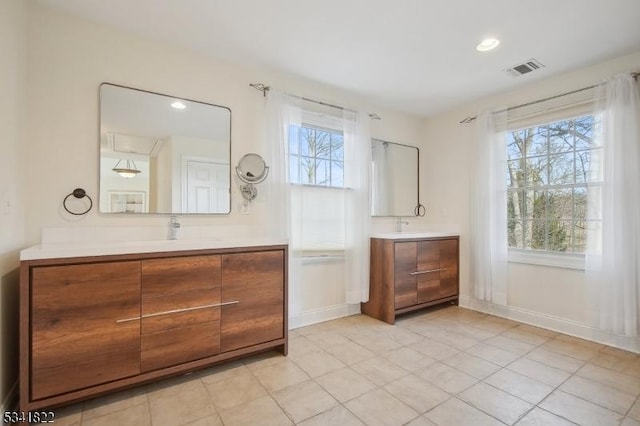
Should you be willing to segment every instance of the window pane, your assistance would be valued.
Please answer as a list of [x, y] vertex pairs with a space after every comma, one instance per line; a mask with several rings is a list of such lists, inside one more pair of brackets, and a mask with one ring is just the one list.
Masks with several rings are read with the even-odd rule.
[[521, 220], [525, 217], [524, 201], [524, 197], [525, 193], [522, 191], [508, 191], [507, 212], [507, 220]]
[[520, 188], [525, 186], [524, 171], [524, 166], [525, 162], [523, 158], [519, 160], [514, 160], [508, 161], [507, 180], [507, 184], [509, 188]]
[[547, 250], [562, 252], [571, 252], [572, 248], [571, 239], [571, 233], [572, 221], [565, 221], [551, 220], [548, 224], [548, 246]]
[[307, 128], [303, 126], [300, 130], [300, 154], [307, 156], [315, 156], [315, 133], [314, 129]]
[[508, 223], [508, 239], [509, 247], [522, 249], [525, 248], [523, 244], [523, 229], [524, 229], [522, 221], [518, 221], [510, 220]]
[[545, 220], [547, 216], [546, 213], [547, 206], [546, 201], [546, 191], [541, 189], [536, 190], [529, 190], [524, 193], [525, 197], [523, 201], [524, 210], [523, 214], [525, 218], [530, 219], [538, 219]]
[[574, 123], [575, 129], [575, 146], [577, 150], [587, 149], [592, 148], [593, 144], [593, 140], [594, 120], [593, 116], [587, 116], [576, 119]]
[[324, 160], [318, 159], [316, 162], [316, 179], [314, 183], [317, 185], [322, 185], [326, 186], [330, 185], [330, 171], [329, 169], [330, 163], [328, 160]]
[[591, 152], [592, 151], [577, 151], [576, 154], [576, 174], [575, 178], [577, 183], [584, 183], [589, 182], [590, 178]]
[[524, 132], [524, 137], [526, 144], [526, 156], [532, 156], [546, 154], [547, 152], [547, 130], [546, 126], [542, 126], [542, 127], [526, 129]]
[[549, 157], [550, 184], [552, 185], [569, 184], [574, 183], [574, 167], [573, 160], [574, 156], [572, 152], [563, 154], [553, 155]]
[[332, 149], [331, 158], [335, 160], [343, 161], [344, 153], [343, 151], [344, 139], [343, 135], [335, 133], [331, 133], [331, 151]]
[[532, 221], [528, 221], [524, 224], [526, 225], [524, 230], [525, 234], [525, 248], [537, 250], [546, 250], [546, 221], [542, 220], [534, 220]]
[[545, 156], [539, 156], [537, 157], [527, 158], [526, 161], [527, 166], [526, 175], [526, 186], [540, 186], [545, 185], [549, 183], [548, 176], [548, 158]]
[[548, 197], [547, 202], [548, 216], [549, 220], [570, 220], [573, 216], [573, 190], [570, 188], [566, 189], [554, 189], [548, 190]]
[[585, 220], [587, 217], [587, 196], [588, 192], [586, 187], [577, 187], [573, 189], [574, 205], [574, 214], [573, 218], [577, 220]]
[[326, 131], [320, 130], [315, 130], [315, 150], [317, 158], [326, 159], [330, 159], [331, 149], [331, 142], [330, 133]]
[[331, 186], [338, 187], [344, 187], [344, 166], [343, 162], [339, 161], [331, 161]]
[[547, 128], [549, 139], [549, 153], [552, 154], [556, 153], [569, 152], [573, 150], [573, 143], [574, 145], [572, 119], [567, 121], [562, 121], [549, 124]]
[[289, 153], [292, 154], [299, 154], [299, 144], [300, 146], [299, 139], [300, 135], [299, 134], [300, 128], [296, 126], [290, 124], [289, 129]]
[[508, 160], [517, 159], [524, 156], [523, 131], [516, 131], [514, 132], [507, 132], [507, 142]]
[[577, 221], [573, 223], [573, 233], [574, 237], [573, 242], [573, 251], [576, 253], [584, 253], [586, 249], [587, 240], [586, 236], [587, 232], [587, 221]]
[[315, 173], [316, 169], [315, 164], [315, 159], [311, 157], [306, 157], [302, 156], [300, 159], [300, 184], [315, 184]]

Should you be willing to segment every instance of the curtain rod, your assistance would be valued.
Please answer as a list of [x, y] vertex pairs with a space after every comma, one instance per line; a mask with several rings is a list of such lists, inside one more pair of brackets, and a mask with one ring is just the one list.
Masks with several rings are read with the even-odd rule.
[[[288, 95], [305, 101], [306, 101], [333, 108], [345, 111], [353, 112], [357, 112], [357, 111], [345, 107], [324, 102], [300, 96], [294, 95]], [[259, 83], [252, 83], [248, 85], [257, 90], [262, 92], [264, 97], [266, 97], [267, 92], [271, 89], [270, 86]], [[381, 120], [381, 118], [378, 114], [374, 113], [369, 113], [369, 117], [373, 120]]]
[[[585, 87], [571, 91], [566, 92], [556, 95], [534, 101], [518, 105], [504, 109], [495, 111], [499, 113], [502, 112], [506, 112], [529, 106], [548, 101], [556, 99], [562, 97], [578, 93], [588, 90], [592, 89], [598, 86], [597, 84]], [[467, 124], [472, 122], [478, 118], [477, 114], [474, 116], [470, 116], [465, 118], [458, 123], [462, 124]], [[635, 72], [630, 74], [636, 80], [640, 73]]]

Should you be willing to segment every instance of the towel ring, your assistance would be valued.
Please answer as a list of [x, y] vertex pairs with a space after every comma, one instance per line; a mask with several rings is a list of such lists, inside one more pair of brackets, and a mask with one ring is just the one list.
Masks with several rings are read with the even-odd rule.
[[[66, 211], [70, 214], [78, 216], [83, 215], [87, 213], [91, 210], [93, 206], [93, 202], [91, 197], [87, 194], [85, 190], [81, 188], [75, 188], [73, 192], [69, 194], [64, 198], [63, 202], [63, 206]], [[78, 199], [88, 198], [90, 203], [88, 208], [84, 211], [79, 213], [71, 211], [67, 206], [67, 200], [72, 196]]]
[[419, 203], [415, 208], [414, 211], [414, 215], [417, 217], [424, 217], [426, 213], [426, 209], [425, 206]]

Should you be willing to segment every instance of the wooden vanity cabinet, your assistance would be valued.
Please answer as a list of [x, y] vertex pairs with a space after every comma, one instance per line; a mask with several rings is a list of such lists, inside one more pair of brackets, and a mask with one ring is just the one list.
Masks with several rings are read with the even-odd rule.
[[21, 262], [20, 319], [20, 408], [25, 411], [58, 406], [173, 375], [185, 373], [230, 359], [270, 349], [278, 349], [287, 355], [287, 245], [264, 246], [86, 257], [26, 260]]
[[457, 304], [459, 292], [459, 237], [442, 237], [424, 239], [400, 240], [377, 238], [371, 238], [370, 293], [369, 301], [361, 305], [361, 310], [365, 314], [392, 324], [395, 322], [395, 315], [450, 301]]

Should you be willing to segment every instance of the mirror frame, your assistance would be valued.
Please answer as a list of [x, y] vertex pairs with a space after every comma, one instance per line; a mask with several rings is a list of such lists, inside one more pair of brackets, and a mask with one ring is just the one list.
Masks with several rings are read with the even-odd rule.
[[[370, 206], [370, 216], [373, 217], [420, 217], [424, 216], [426, 211], [425, 207], [421, 204], [420, 199], [420, 150], [418, 147], [400, 143], [387, 141], [380, 139], [375, 138], [371, 138], [371, 144], [374, 141], [415, 149], [417, 154], [416, 161], [417, 168], [416, 169], [417, 176], [416, 177], [417, 188], [416, 193], [416, 204], [414, 208], [413, 215], [374, 215], [372, 210], [372, 206]], [[374, 188], [373, 186], [373, 182], [371, 182], [371, 191], [373, 192]]]
[[[192, 99], [149, 90], [136, 88], [120, 84], [103, 81], [98, 87], [98, 150], [97, 154], [98, 158], [97, 176], [98, 180], [98, 206], [97, 210], [99, 214], [112, 215], [128, 215], [132, 216], [147, 215], [181, 216], [186, 215], [192, 216], [223, 215], [230, 215], [232, 211], [233, 200], [232, 181], [232, 111], [230, 107]], [[190, 102], [226, 109], [229, 113], [229, 174], [228, 178], [229, 186], [229, 201], [228, 210], [224, 212], [195, 213], [181, 212], [154, 212], [132, 213], [102, 212], [101, 207], [101, 147], [102, 125], [102, 86], [107, 85], [116, 87], [174, 99], [178, 99]]]

